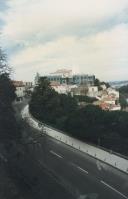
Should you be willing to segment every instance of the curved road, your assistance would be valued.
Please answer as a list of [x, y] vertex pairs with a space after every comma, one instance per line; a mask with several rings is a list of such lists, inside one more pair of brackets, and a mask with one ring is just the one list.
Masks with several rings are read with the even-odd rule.
[[73, 148], [46, 135], [42, 135], [36, 130], [31, 127], [24, 130], [27, 136], [29, 128], [29, 138], [33, 143], [28, 146], [29, 153], [30, 153], [40, 168], [46, 167], [47, 172], [52, 173], [54, 177], [56, 176], [58, 181], [75, 197], [73, 198], [82, 199], [128, 199], [128, 175], [118, 170], [111, 166], [106, 164], [79, 151], [74, 149]]
[[79, 198], [86, 198], [88, 193], [92, 199], [124, 199], [128, 199], [128, 175], [106, 164], [72, 148], [72, 147], [68, 146], [63, 143], [56, 140], [46, 135], [40, 136], [38, 131], [32, 129], [34, 140], [38, 141], [35, 145], [34, 149], [29, 149], [35, 153], [37, 161], [40, 165], [44, 165], [57, 176], [59, 177], [64, 186], [65, 186], [75, 195]]

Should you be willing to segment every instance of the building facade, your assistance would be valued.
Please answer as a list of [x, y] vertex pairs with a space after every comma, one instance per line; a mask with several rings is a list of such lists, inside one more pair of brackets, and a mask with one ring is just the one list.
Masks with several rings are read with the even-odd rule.
[[16, 89], [15, 93], [17, 98], [16, 100], [19, 101], [23, 100], [24, 97], [33, 91], [33, 86], [32, 82], [28, 82], [18, 81], [12, 81], [12, 82]]
[[12, 82], [16, 89], [15, 94], [16, 92], [17, 100], [22, 100], [24, 98], [25, 94], [25, 87], [23, 82], [21, 81], [12, 81]]
[[95, 77], [94, 75], [88, 75], [84, 74], [82, 75], [78, 74], [76, 75], [72, 75], [72, 77], [64, 77], [60, 75], [51, 75], [47, 76], [47, 79], [51, 82], [57, 82], [61, 84], [68, 84], [83, 85], [94, 85]]
[[74, 84], [81, 85], [85, 85], [83, 84], [88, 85], [94, 85], [95, 77], [94, 75], [88, 75], [84, 74], [80, 75], [81, 74], [75, 74], [77, 75], [73, 75], [72, 80]]

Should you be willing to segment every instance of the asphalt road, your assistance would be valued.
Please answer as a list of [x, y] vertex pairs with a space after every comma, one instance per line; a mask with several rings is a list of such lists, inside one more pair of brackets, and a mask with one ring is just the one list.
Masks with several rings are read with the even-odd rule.
[[48, 168], [41, 164], [39, 160], [35, 157], [37, 157], [37, 146], [36, 142], [32, 143], [32, 129], [29, 129], [28, 125], [27, 125], [21, 120], [21, 116], [20, 113], [23, 107], [26, 105], [27, 101], [26, 101], [22, 103], [16, 103], [14, 104], [15, 112], [16, 117], [21, 129], [22, 129], [22, 132], [24, 139], [19, 142], [11, 147], [7, 159], [8, 160], [6, 165], [8, 173], [10, 177], [21, 192], [21, 194], [23, 198], [34, 199], [74, 199], [74, 197], [72, 193], [63, 186], [59, 178], [51, 172]]
[[128, 175], [106, 164], [72, 148], [72, 147], [68, 146], [63, 143], [52, 138], [48, 136], [39, 136], [38, 132], [34, 132], [33, 135], [35, 138], [35, 142], [34, 147], [30, 146], [30, 150], [35, 154], [37, 162], [41, 166], [45, 165], [46, 168], [54, 173], [54, 175], [58, 176], [61, 183], [77, 198], [87, 199], [87, 196], [92, 199], [128, 199]]
[[[53, 189], [57, 190], [62, 193], [62, 197], [53, 197], [53, 199], [57, 198], [72, 198], [67, 194], [70, 193], [74, 198], [81, 199], [128, 199], [128, 175], [118, 170], [113, 167], [106, 164], [89, 156], [88, 155], [78, 151], [71, 147], [46, 135], [42, 135], [37, 131], [31, 128], [25, 126], [24, 133], [26, 141], [31, 143], [27, 145], [28, 154], [29, 158], [25, 159], [33, 159], [33, 163], [28, 171], [26, 170], [31, 176], [31, 170], [35, 164], [35, 170], [38, 168], [39, 171], [36, 176], [42, 178], [43, 178], [40, 172], [40, 168], [46, 174], [50, 175], [53, 181], [53, 185], [56, 180], [56, 185]], [[59, 191], [59, 187], [63, 187], [68, 192], [63, 197], [63, 192]], [[51, 190], [47, 186], [46, 191]], [[41, 185], [43, 189], [43, 184]]]

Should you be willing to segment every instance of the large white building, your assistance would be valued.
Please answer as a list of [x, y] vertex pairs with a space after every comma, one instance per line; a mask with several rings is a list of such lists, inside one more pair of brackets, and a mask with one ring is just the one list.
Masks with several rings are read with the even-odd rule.
[[94, 75], [82, 74], [72, 74], [72, 70], [60, 69], [61, 70], [57, 70], [57, 71], [50, 74], [51, 75], [46, 76], [49, 81], [52, 82], [58, 82], [60, 84], [68, 84], [72, 85], [70, 84], [81, 85], [92, 85], [92, 86], [94, 85], [95, 77]]

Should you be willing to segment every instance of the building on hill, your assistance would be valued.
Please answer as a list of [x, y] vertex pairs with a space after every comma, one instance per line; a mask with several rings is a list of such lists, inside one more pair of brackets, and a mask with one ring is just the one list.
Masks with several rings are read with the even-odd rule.
[[78, 86], [74, 88], [71, 89], [71, 92], [72, 96], [78, 95], [81, 96], [86, 96], [88, 92], [88, 87], [86, 86], [85, 86], [82, 85]]
[[61, 84], [57, 82], [51, 82], [51, 84], [50, 84], [53, 89], [57, 92], [61, 94], [66, 94], [71, 93], [72, 88], [75, 88], [76, 86], [77, 85], [73, 85]]
[[61, 84], [67, 84], [71, 85], [69, 84], [82, 85], [92, 85], [90, 86], [94, 85], [95, 77], [94, 75], [81, 74], [77, 74], [73, 75], [71, 70], [61, 69], [63, 70], [57, 70], [56, 72], [49, 74], [51, 75], [46, 76], [49, 81], [51, 82], [55, 82], [55, 81]]
[[107, 89], [108, 95], [111, 96], [112, 96], [119, 99], [119, 91], [116, 90], [110, 87], [110, 88]]
[[92, 97], [97, 97], [98, 95], [98, 87], [96, 86], [90, 86], [89, 85], [88, 90], [87, 96]]
[[95, 77], [94, 75], [81, 74], [77, 74], [72, 76], [72, 81], [74, 84], [81, 85], [88, 85], [93, 86], [94, 85]]

